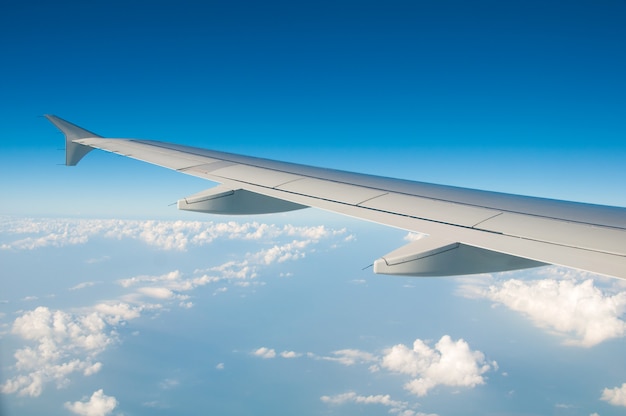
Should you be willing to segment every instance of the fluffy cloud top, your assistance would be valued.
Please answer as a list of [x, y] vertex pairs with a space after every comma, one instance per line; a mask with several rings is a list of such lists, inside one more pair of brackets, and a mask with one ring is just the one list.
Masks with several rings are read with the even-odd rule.
[[473, 387], [484, 383], [483, 374], [497, 366], [495, 362], [489, 363], [485, 360], [484, 354], [479, 351], [472, 351], [466, 341], [460, 339], [454, 342], [449, 335], [444, 335], [437, 343], [434, 348], [430, 348], [423, 340], [416, 339], [412, 348], [400, 344], [388, 349], [382, 359], [381, 366], [386, 369], [398, 373], [407, 374], [415, 378], [406, 384], [405, 388], [412, 393], [423, 397], [433, 388], [438, 385]]
[[101, 389], [94, 392], [88, 401], [77, 401], [72, 403], [68, 402], [65, 403], [65, 407], [73, 413], [83, 416], [104, 416], [109, 414], [117, 407], [118, 403], [115, 397], [111, 396], [107, 396], [104, 394], [102, 389]]
[[261, 347], [253, 352], [253, 355], [266, 359], [268, 359], [276, 357], [276, 352], [274, 349], [270, 349], [266, 347]]
[[466, 296], [486, 298], [504, 305], [529, 317], [537, 326], [551, 330], [567, 337], [566, 344], [590, 347], [609, 339], [626, 336], [626, 322], [620, 318], [626, 310], [626, 291], [613, 294], [605, 293], [595, 286], [592, 278], [579, 282], [571, 279], [563, 280], [557, 279], [525, 280], [511, 279], [494, 283], [486, 287], [475, 285], [465, 286], [463, 290]]
[[351, 403], [369, 405], [379, 405], [386, 406], [390, 408], [389, 412], [401, 416], [438, 416], [435, 414], [426, 414], [409, 409], [408, 403], [391, 399], [390, 395], [371, 395], [367, 396], [359, 395], [354, 392], [349, 392], [332, 396], [321, 396], [320, 401], [333, 405], [341, 405]]
[[348, 402], [368, 404], [378, 404], [398, 408], [403, 408], [407, 406], [406, 402], [403, 402], [392, 400], [389, 395], [375, 395], [363, 396], [353, 392], [349, 392], [333, 396], [323, 396], [320, 398], [323, 402], [331, 404], [343, 404]]
[[[94, 237], [101, 237], [115, 239], [132, 239], [141, 241], [164, 250], [185, 250], [190, 246], [200, 246], [208, 244], [219, 238], [242, 240], [254, 240], [269, 239], [281, 236], [297, 237], [302, 240], [314, 242], [327, 237], [344, 234], [346, 229], [334, 230], [322, 226], [302, 226], [265, 224], [256, 222], [241, 223], [233, 221], [220, 223], [196, 221], [112, 220], [74, 219], [16, 219], [11, 221], [0, 222], [0, 232], [14, 235], [29, 234], [24, 238], [19, 238], [11, 242], [0, 245], [0, 249], [9, 250], [30, 250], [46, 247], [61, 247], [69, 245], [84, 244]], [[277, 256], [279, 260], [285, 254], [270, 252], [269, 256]]]
[[[474, 387], [485, 383], [484, 375], [487, 371], [498, 369], [495, 361], [488, 362], [482, 352], [471, 350], [467, 342], [462, 339], [454, 341], [449, 335], [444, 335], [433, 348], [429, 347], [425, 341], [418, 339], [414, 342], [412, 348], [402, 344], [395, 345], [379, 355], [356, 349], [346, 349], [334, 351], [331, 356], [321, 356], [311, 352], [303, 354], [292, 351], [285, 351], [279, 355], [284, 358], [293, 358], [305, 356], [310, 359], [332, 361], [348, 366], [360, 364], [369, 365], [369, 370], [375, 372], [383, 369], [391, 372], [411, 376], [411, 380], [404, 385], [405, 389], [418, 396], [425, 396], [430, 390], [439, 385], [458, 387]], [[323, 396], [322, 401], [333, 404], [339, 404], [347, 402], [366, 403], [366, 399], [353, 392], [335, 396]], [[261, 347], [251, 354], [263, 358], [276, 358], [276, 351], [267, 347]], [[370, 396], [368, 400], [383, 400], [384, 395]]]
[[53, 311], [46, 307], [40, 307], [24, 313], [15, 320], [12, 327], [12, 333], [32, 344], [17, 350], [14, 354], [16, 361], [15, 368], [20, 374], [7, 380], [1, 387], [1, 391], [6, 394], [11, 393], [35, 397], [41, 394], [44, 384], [48, 382], [56, 382], [57, 386], [61, 387], [69, 383], [69, 376], [73, 373], [80, 372], [87, 377], [98, 372], [103, 365], [99, 362], [94, 362], [95, 357], [111, 344], [117, 341], [117, 333], [114, 328], [122, 321], [136, 318], [140, 315], [139, 309], [122, 303], [116, 304], [100, 304], [81, 313], [69, 313], [59, 310]]
[[626, 383], [623, 383], [621, 387], [616, 387], [611, 389], [607, 388], [604, 389], [600, 400], [606, 401], [611, 404], [617, 406], [622, 406], [626, 407]]

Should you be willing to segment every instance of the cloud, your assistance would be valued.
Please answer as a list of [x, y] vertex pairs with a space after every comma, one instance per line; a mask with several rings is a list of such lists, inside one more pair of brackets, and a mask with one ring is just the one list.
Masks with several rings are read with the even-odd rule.
[[[487, 361], [483, 352], [471, 350], [468, 343], [462, 339], [454, 341], [449, 335], [443, 335], [433, 348], [429, 347], [425, 341], [418, 339], [414, 342], [412, 348], [405, 345], [399, 344], [387, 349], [380, 355], [356, 349], [344, 349], [335, 351], [330, 355], [318, 355], [312, 352], [306, 353], [306, 358], [336, 362], [345, 366], [366, 365], [371, 372], [385, 370], [398, 374], [411, 376], [411, 380], [405, 383], [404, 388], [414, 394], [421, 397], [427, 395], [430, 390], [440, 385], [455, 387], [466, 387], [471, 388], [485, 383], [484, 374], [491, 370], [497, 370], [497, 363], [493, 361]], [[363, 403], [365, 399], [351, 392], [343, 395], [333, 396], [324, 396], [323, 401], [336, 404], [348, 401]], [[276, 354], [275, 350], [263, 346], [251, 354], [264, 358], [274, 358]], [[284, 351], [279, 355], [284, 358], [295, 358], [305, 355], [291, 351]], [[371, 396], [369, 400], [382, 400], [382, 396]]]
[[292, 242], [281, 245], [275, 245], [271, 248], [258, 252], [253, 258], [262, 264], [267, 265], [275, 263], [281, 263], [290, 260], [294, 260], [302, 258], [306, 255], [303, 250], [314, 241], [310, 240], [293, 240]]
[[626, 383], [623, 383], [621, 387], [616, 387], [611, 389], [609, 388], [605, 388], [602, 393], [601, 400], [605, 401], [615, 406], [621, 406], [626, 407]]
[[274, 349], [270, 349], [265, 347], [261, 347], [253, 352], [253, 355], [260, 357], [264, 359], [269, 359], [274, 358], [276, 357], [276, 353]]
[[[604, 292], [594, 285], [594, 280], [589, 279], [579, 282], [571, 278], [564, 279], [551, 279], [529, 280], [510, 279], [502, 281], [495, 281], [487, 287], [476, 283], [462, 286], [461, 292], [465, 297], [486, 298], [523, 314], [532, 320], [535, 325], [566, 337], [565, 344], [587, 347], [591, 347], [609, 339], [626, 336], [626, 322], [620, 318], [626, 310], [626, 291], [618, 292], [613, 294]], [[551, 268], [554, 272], [559, 273], [559, 268]]]
[[[222, 286], [213, 293], [227, 292], [226, 282], [244, 286], [252, 284], [248, 281], [256, 278], [259, 270], [268, 265], [301, 258], [313, 250], [313, 245], [323, 238], [342, 237], [346, 229], [334, 230], [324, 226], [298, 227], [290, 225], [280, 226], [254, 222], [240, 223], [232, 221], [221, 223], [190, 221], [77, 220], [73, 219], [16, 219], [0, 223], [0, 233], [10, 241], [0, 247], [5, 250], [33, 250], [44, 247], [61, 247], [89, 242], [93, 238], [138, 240], [162, 250], [184, 250], [189, 247], [207, 244], [218, 238], [248, 240], [265, 240], [263, 249], [245, 255], [244, 259], [228, 261], [220, 265], [187, 273], [177, 270], [159, 275], [141, 275], [118, 280], [118, 284], [128, 292], [121, 295], [118, 299], [71, 311], [55, 310], [42, 306], [29, 311], [21, 311], [11, 326], [11, 333], [23, 341], [23, 346], [14, 351], [15, 365], [11, 368], [12, 373], [0, 387], [1, 393], [37, 397], [48, 383], [64, 388], [75, 374], [90, 376], [102, 371], [103, 363], [96, 359], [105, 349], [119, 341], [118, 327], [150, 310], [164, 310], [171, 304], [190, 309], [194, 304], [187, 293], [199, 287], [218, 282]], [[275, 358], [276, 350], [259, 348], [254, 354], [266, 358]], [[100, 283], [88, 281], [72, 286], [69, 291], [77, 291]], [[284, 358], [294, 358], [299, 355], [292, 351], [285, 351], [280, 355]]]
[[404, 238], [405, 241], [412, 242], [425, 238], [428, 235], [426, 234], [419, 233], [413, 232], [409, 232]]
[[[210, 243], [219, 238], [225, 238], [233, 240], [266, 240], [280, 236], [293, 236], [303, 239], [315, 241], [332, 236], [345, 234], [346, 229], [334, 230], [321, 226], [298, 227], [291, 225], [280, 226], [253, 222], [241, 223], [233, 221], [219, 223], [198, 221], [119, 220], [75, 219], [40, 219], [20, 218], [0, 223], [0, 233], [19, 235], [29, 234], [29, 236], [0, 245], [1, 250], [33, 250], [46, 247], [63, 247], [69, 245], [86, 244], [91, 238], [100, 237], [112, 239], [128, 239], [137, 240], [164, 250], [185, 251], [190, 246], [202, 246]], [[89, 262], [109, 260], [107, 256], [97, 259], [87, 260]]]
[[390, 407], [389, 413], [397, 414], [401, 416], [438, 416], [435, 414], [427, 414], [410, 410], [407, 402], [392, 400], [390, 395], [371, 395], [367, 396], [359, 395], [353, 391], [332, 396], [321, 396], [320, 400], [325, 403], [332, 405], [343, 405], [349, 403], [368, 405], [380, 405]]
[[219, 363], [216, 365], [216, 369], [219, 370], [223, 370], [225, 367], [224, 363]]
[[76, 285], [68, 289], [68, 290], [73, 291], [82, 289], [96, 285], [99, 282], [93, 282], [89, 281], [91, 282], [84, 282]]
[[414, 379], [405, 384], [405, 389], [418, 396], [425, 396], [433, 388], [439, 385], [467, 387], [474, 387], [485, 383], [483, 374], [498, 367], [494, 361], [490, 363], [486, 361], [483, 353], [479, 351], [472, 351], [466, 341], [462, 339], [453, 341], [449, 335], [444, 335], [437, 343], [434, 348], [430, 348], [423, 340], [415, 339], [412, 349], [400, 343], [387, 350], [382, 358], [381, 367], [392, 372], [410, 375]]
[[118, 341], [118, 335], [114, 327], [122, 322], [139, 316], [139, 309], [122, 303], [117, 304], [99, 304], [80, 313], [72, 313], [41, 307], [25, 312], [14, 321], [11, 332], [31, 344], [16, 350], [14, 356], [16, 361], [15, 368], [18, 374], [9, 379], [0, 388], [3, 394], [16, 393], [23, 396], [37, 397], [41, 394], [46, 383], [55, 382], [59, 388], [69, 384], [69, 376], [74, 373], [81, 373], [87, 377], [100, 371], [102, 363], [94, 361], [96, 357], [110, 345]]
[[174, 297], [174, 293], [170, 289], [163, 287], [143, 287], [138, 289], [138, 292], [143, 294], [149, 297], [160, 299], [169, 299]]
[[168, 390], [179, 386], [180, 385], [180, 381], [176, 379], [172, 379], [168, 378], [166, 379], [165, 379], [159, 383], [159, 387], [164, 390]]
[[366, 396], [358, 395], [354, 391], [333, 396], [323, 396], [320, 398], [323, 402], [331, 404], [342, 404], [350, 402], [368, 404], [380, 404], [385, 406], [398, 407], [406, 407], [406, 402], [391, 400], [390, 395], [374, 395]]
[[117, 407], [118, 402], [114, 396], [107, 396], [104, 394], [102, 389], [101, 389], [94, 392], [88, 401], [77, 401], [72, 403], [68, 402], [65, 403], [65, 408], [78, 415], [87, 416], [104, 416], [109, 414]]
[[332, 352], [333, 356], [320, 357], [321, 359], [331, 361], [335, 361], [347, 366], [350, 366], [355, 364], [368, 363], [373, 362], [379, 359], [373, 354], [355, 349], [344, 349]]
[[301, 356], [302, 356], [302, 354], [294, 352], [295, 351], [284, 351], [280, 353], [280, 356], [284, 358], [297, 358]]

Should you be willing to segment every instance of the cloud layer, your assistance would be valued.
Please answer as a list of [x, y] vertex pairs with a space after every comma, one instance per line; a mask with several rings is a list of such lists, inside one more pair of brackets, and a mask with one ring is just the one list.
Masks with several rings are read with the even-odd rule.
[[[10, 376], [0, 387], [1, 393], [35, 397], [40, 396], [46, 384], [53, 383], [60, 388], [69, 384], [75, 375], [91, 376], [99, 372], [104, 364], [97, 359], [103, 351], [120, 340], [120, 328], [148, 312], [168, 310], [173, 304], [183, 308], [193, 307], [192, 292], [201, 287], [215, 283], [214, 294], [227, 292], [228, 285], [247, 286], [258, 277], [259, 270], [273, 264], [304, 258], [320, 240], [334, 237], [344, 239], [345, 230], [333, 230], [324, 226], [298, 227], [290, 225], [281, 226], [251, 222], [244, 223], [230, 222], [223, 223], [178, 221], [72, 220], [37, 220], [24, 219], [13, 221], [0, 221], [0, 231], [6, 241], [7, 234], [12, 241], [0, 245], [1, 250], [34, 250], [44, 247], [59, 247], [87, 243], [93, 237], [112, 239], [135, 239], [163, 250], [184, 250], [189, 247], [208, 244], [218, 238], [248, 240], [263, 239], [264, 247], [255, 252], [242, 254], [240, 258], [206, 268], [185, 272], [174, 270], [158, 275], [140, 275], [117, 280], [96, 282], [101, 285], [118, 284], [125, 292], [117, 298], [79, 309], [65, 310], [40, 306], [27, 311], [20, 311], [10, 327], [10, 333], [23, 344], [14, 351], [15, 363], [6, 374]], [[65, 404], [68, 409], [78, 414], [105, 414], [113, 409], [117, 402], [98, 390], [89, 400]], [[97, 284], [87, 281], [69, 288], [71, 293]], [[293, 352], [283, 352], [284, 357], [296, 357]], [[266, 350], [265, 355], [276, 353]], [[42, 301], [33, 296], [32, 301]]]
[[[192, 246], [201, 246], [209, 244], [219, 238], [250, 241], [261, 240], [269, 241], [280, 236], [288, 236], [294, 239], [291, 244], [309, 245], [305, 241], [318, 241], [329, 236], [345, 234], [345, 229], [333, 230], [323, 226], [303, 226], [266, 224], [254, 221], [241, 223], [234, 221], [216, 223], [209, 221], [179, 221], [68, 219], [12, 219], [8, 221], [0, 221], [0, 233], [14, 237], [0, 246], [1, 250], [31, 250], [47, 247], [62, 247], [70, 245], [85, 244], [95, 237], [114, 239], [128, 239], [137, 240], [164, 250], [174, 250], [183, 251]], [[269, 262], [273, 262], [273, 257], [280, 258], [286, 254], [277, 248], [268, 249], [264, 256], [269, 256]]]

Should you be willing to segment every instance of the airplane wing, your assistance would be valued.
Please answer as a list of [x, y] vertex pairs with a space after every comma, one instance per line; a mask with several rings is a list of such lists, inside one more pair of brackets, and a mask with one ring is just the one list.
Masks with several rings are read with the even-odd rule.
[[375, 273], [415, 276], [441, 276], [470, 274], [520, 269], [550, 264], [560, 265], [626, 279], [626, 208], [603, 206], [491, 192], [367, 175], [277, 161], [149, 140], [104, 138], [53, 115], [45, 116], [66, 135], [66, 165], [74, 166], [91, 150], [100, 149], [217, 182], [221, 185], [179, 200], [178, 209], [217, 214], [254, 214], [278, 212], [314, 207], [419, 233], [426, 235], [384, 256], [374, 262]]

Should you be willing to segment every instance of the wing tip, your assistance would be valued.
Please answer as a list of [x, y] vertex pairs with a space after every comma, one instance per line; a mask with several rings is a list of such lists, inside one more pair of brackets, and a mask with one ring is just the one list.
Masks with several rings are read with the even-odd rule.
[[82, 128], [59, 117], [51, 114], [44, 114], [44, 117], [47, 119], [65, 135], [66, 147], [66, 166], [74, 166], [88, 153], [92, 150], [92, 148], [73, 141], [76, 140], [91, 137], [102, 137], [92, 132]]

